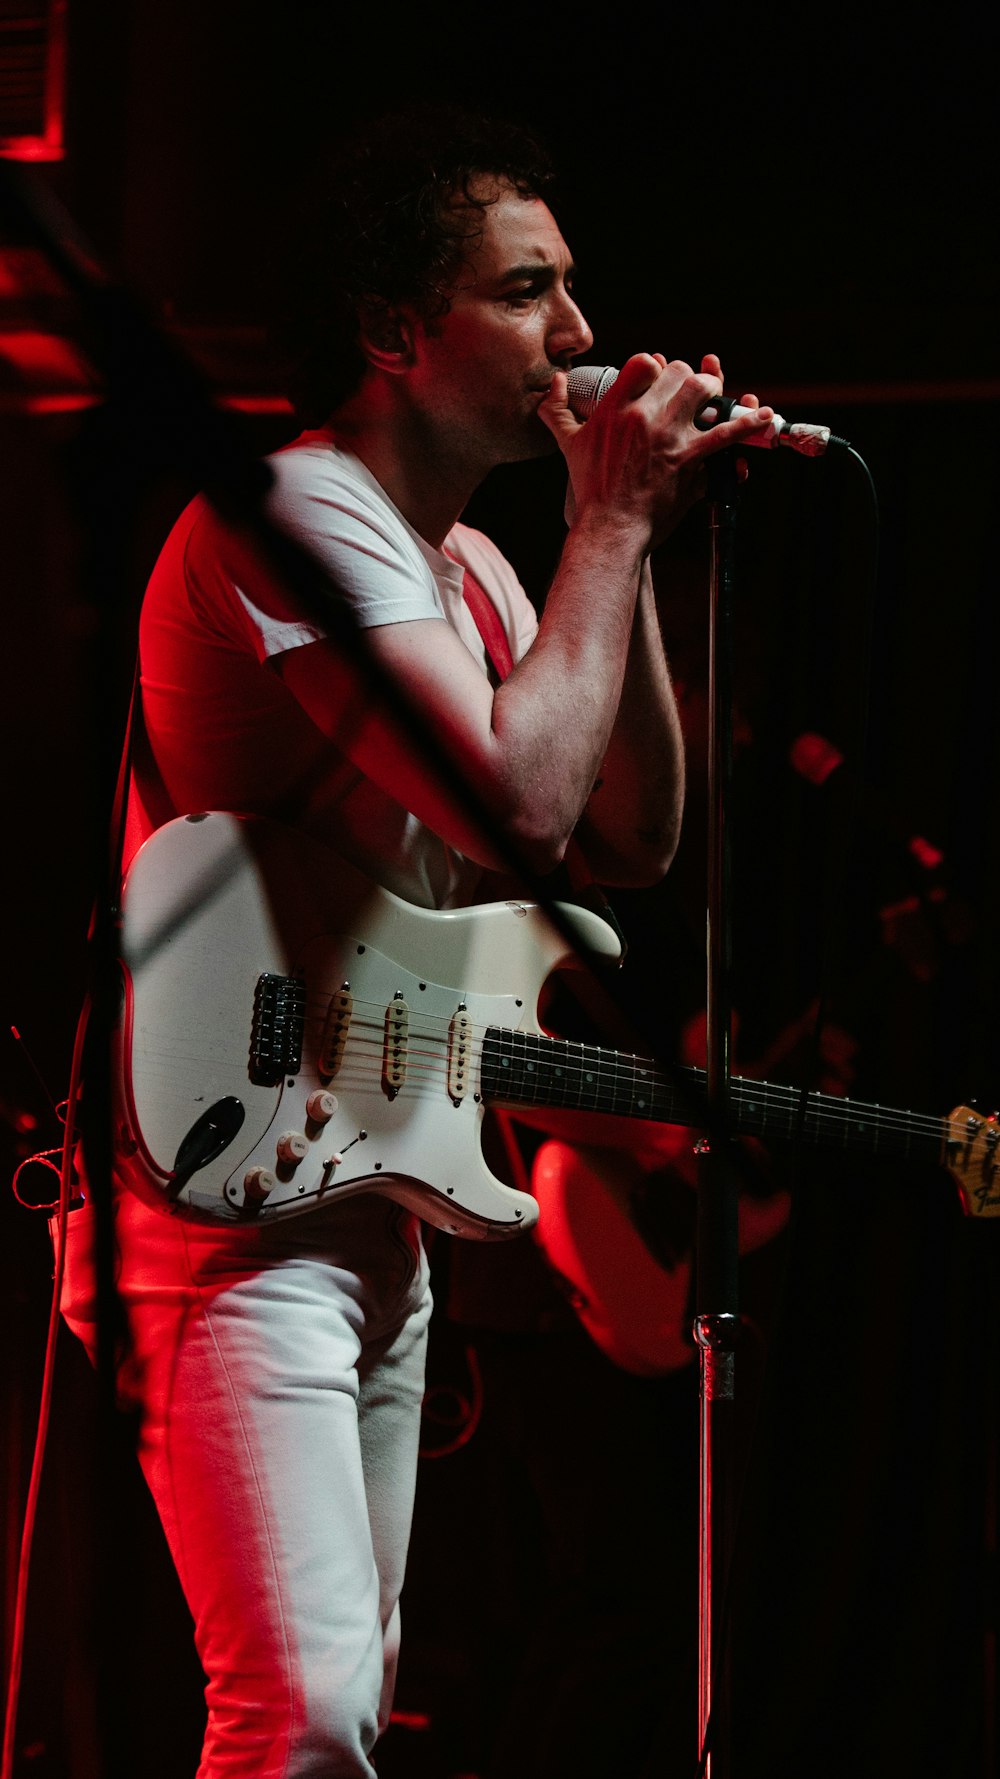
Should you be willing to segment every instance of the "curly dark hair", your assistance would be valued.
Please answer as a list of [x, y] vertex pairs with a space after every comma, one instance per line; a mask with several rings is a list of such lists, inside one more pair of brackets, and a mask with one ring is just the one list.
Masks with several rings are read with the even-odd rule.
[[288, 391], [299, 420], [306, 426], [320, 425], [358, 385], [366, 363], [358, 341], [360, 309], [412, 305], [425, 320], [445, 314], [449, 306], [448, 291], [460, 262], [477, 245], [483, 213], [493, 199], [475, 190], [483, 175], [495, 175], [527, 198], [550, 193], [555, 178], [547, 151], [527, 129], [510, 121], [490, 120], [457, 108], [422, 106], [379, 120], [343, 147], [327, 176], [329, 195], [304, 234], [294, 271], [296, 288], [287, 300], [278, 335]]

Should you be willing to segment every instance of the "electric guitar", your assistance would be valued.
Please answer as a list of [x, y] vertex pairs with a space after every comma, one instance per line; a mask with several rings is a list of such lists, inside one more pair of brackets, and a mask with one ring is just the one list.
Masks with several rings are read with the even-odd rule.
[[[482, 1159], [480, 1135], [486, 1105], [583, 1110], [669, 1124], [698, 1125], [705, 1087], [701, 1071], [664, 1072], [643, 1057], [546, 1036], [535, 1019], [539, 991], [552, 969], [573, 963], [574, 947], [537, 905], [513, 901], [440, 913], [415, 907], [370, 882], [318, 843], [265, 822], [224, 813], [175, 819], [148, 839], [131, 865], [124, 889], [122, 931], [123, 1003], [115, 1039], [114, 1137], [119, 1168], [177, 1211], [243, 1223], [299, 1214], [363, 1193], [383, 1193], [451, 1234], [486, 1240], [516, 1236], [538, 1220], [536, 1200], [496, 1180]], [[953, 1174], [966, 1212], [979, 1218], [1000, 1214], [996, 1121], [961, 1106], [942, 1119], [816, 1094], [750, 1080], [733, 1080], [732, 1105], [738, 1131], [897, 1158], [936, 1159]], [[564, 908], [578, 943], [593, 956], [617, 959], [620, 944], [607, 923], [585, 909]]]

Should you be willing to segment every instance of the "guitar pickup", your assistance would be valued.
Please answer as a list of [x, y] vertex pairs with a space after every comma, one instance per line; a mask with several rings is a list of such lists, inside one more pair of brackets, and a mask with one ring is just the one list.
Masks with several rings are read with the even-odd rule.
[[460, 1104], [467, 1092], [471, 1051], [472, 1021], [464, 1004], [454, 1014], [449, 1026], [448, 1076], [448, 1093], [455, 1105]]
[[250, 1079], [256, 1085], [277, 1086], [285, 1075], [297, 1073], [301, 1065], [306, 988], [302, 978], [263, 972], [256, 983], [250, 1047]]
[[341, 1064], [353, 1012], [353, 997], [350, 991], [349, 983], [345, 982], [337, 993], [332, 996], [328, 1008], [319, 1055], [319, 1073], [326, 1078], [332, 1078], [337, 1072]]
[[383, 1087], [389, 1098], [394, 1098], [405, 1081], [408, 1056], [408, 1031], [409, 1007], [398, 990], [393, 1000], [386, 1009], [383, 1060]]

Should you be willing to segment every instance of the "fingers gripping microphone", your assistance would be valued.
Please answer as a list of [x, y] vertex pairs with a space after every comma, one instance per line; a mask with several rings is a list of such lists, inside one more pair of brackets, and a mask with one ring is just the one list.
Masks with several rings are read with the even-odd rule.
[[[791, 424], [776, 414], [766, 431], [742, 438], [738, 445], [771, 448], [782, 446], [809, 457], [820, 457], [830, 448], [847, 448], [847, 441], [831, 433], [830, 427], [799, 422]], [[568, 403], [579, 420], [588, 420], [619, 374], [615, 367], [587, 365], [572, 368], [568, 374]], [[731, 398], [720, 396], [707, 404], [694, 422], [702, 430], [709, 430], [721, 421], [740, 417], [755, 411], [735, 403]]]

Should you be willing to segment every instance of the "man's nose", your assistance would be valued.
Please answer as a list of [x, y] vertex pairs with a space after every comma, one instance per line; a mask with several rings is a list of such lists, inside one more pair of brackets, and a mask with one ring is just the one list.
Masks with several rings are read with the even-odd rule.
[[590, 349], [593, 344], [593, 334], [582, 312], [572, 296], [566, 291], [564, 299], [563, 311], [559, 317], [551, 339], [551, 355], [554, 360], [558, 356], [573, 357]]

